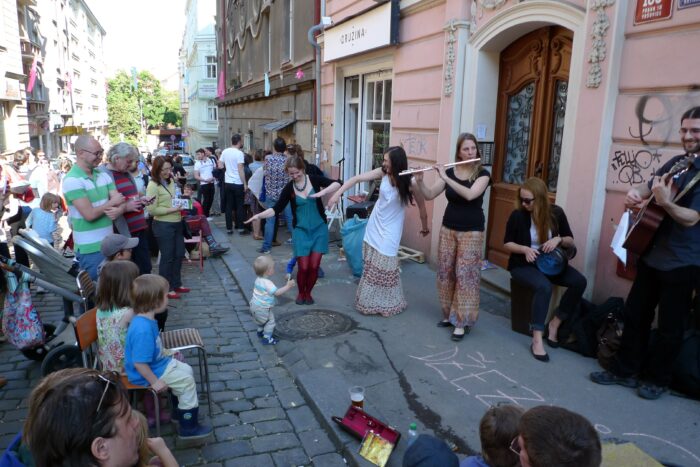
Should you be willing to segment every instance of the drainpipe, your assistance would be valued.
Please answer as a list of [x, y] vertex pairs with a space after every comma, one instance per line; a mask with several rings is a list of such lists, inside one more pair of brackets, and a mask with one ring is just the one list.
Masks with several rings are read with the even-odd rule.
[[325, 16], [325, 0], [321, 0], [321, 15], [320, 22], [309, 29], [308, 34], [308, 40], [315, 50], [315, 80], [316, 114], [317, 133], [316, 136], [317, 158], [316, 162], [320, 161], [322, 149], [321, 112], [321, 49], [315, 37], [316, 33], [322, 32], [324, 28], [332, 23], [331, 18]]

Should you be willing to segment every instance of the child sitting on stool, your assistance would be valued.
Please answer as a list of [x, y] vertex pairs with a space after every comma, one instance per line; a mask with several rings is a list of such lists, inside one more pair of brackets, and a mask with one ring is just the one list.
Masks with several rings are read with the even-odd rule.
[[278, 289], [272, 281], [267, 278], [274, 274], [274, 260], [268, 255], [258, 256], [254, 262], [253, 266], [257, 277], [255, 281], [253, 293], [250, 303], [250, 308], [252, 316], [258, 327], [257, 335], [261, 338], [264, 345], [274, 345], [279, 341], [272, 336], [275, 325], [274, 315], [271, 310], [275, 303], [275, 297], [283, 294], [295, 286], [295, 280], [289, 279], [286, 285]]

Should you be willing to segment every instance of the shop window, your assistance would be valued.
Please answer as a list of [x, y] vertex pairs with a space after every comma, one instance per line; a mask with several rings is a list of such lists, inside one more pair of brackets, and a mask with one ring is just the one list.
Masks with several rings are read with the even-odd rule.
[[388, 79], [366, 80], [364, 100], [364, 110], [365, 119], [363, 141], [363, 170], [368, 170], [381, 166], [384, 153], [389, 146], [390, 134], [392, 81]]

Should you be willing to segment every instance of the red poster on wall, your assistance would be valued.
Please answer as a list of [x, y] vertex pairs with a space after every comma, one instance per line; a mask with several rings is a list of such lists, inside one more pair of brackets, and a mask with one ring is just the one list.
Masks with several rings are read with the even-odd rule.
[[673, 13], [673, 0], [637, 0], [634, 25], [638, 25], [660, 20], [666, 20], [671, 18]]

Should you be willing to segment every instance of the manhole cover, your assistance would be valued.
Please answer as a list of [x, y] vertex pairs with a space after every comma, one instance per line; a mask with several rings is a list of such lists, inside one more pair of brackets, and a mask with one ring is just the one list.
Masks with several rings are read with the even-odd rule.
[[356, 327], [356, 322], [341, 313], [328, 310], [316, 309], [298, 311], [287, 314], [276, 319], [275, 334], [287, 339], [294, 340], [309, 338], [334, 336], [350, 331]]

